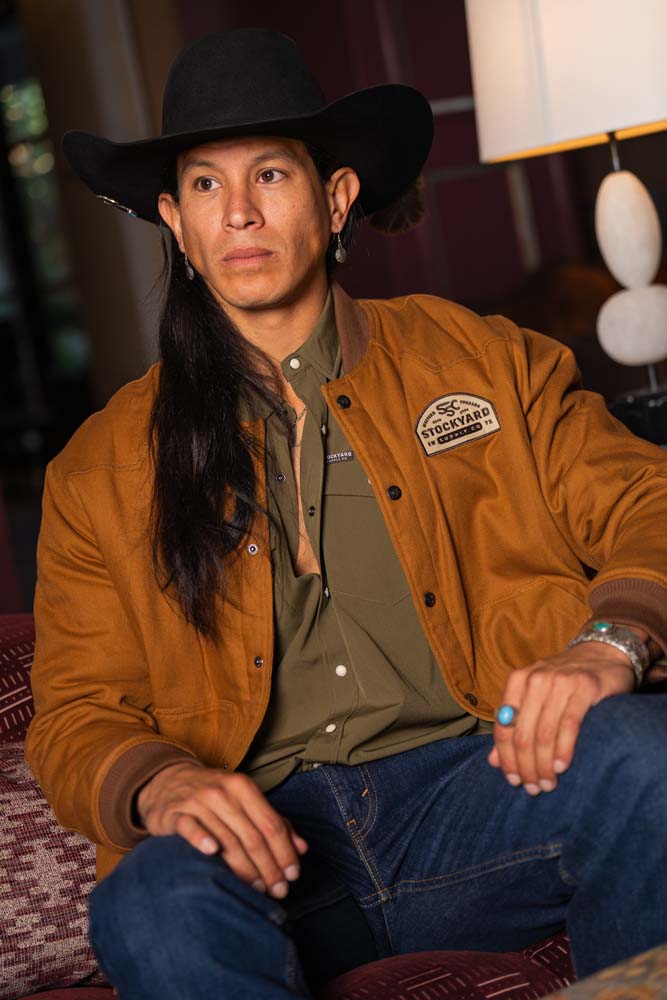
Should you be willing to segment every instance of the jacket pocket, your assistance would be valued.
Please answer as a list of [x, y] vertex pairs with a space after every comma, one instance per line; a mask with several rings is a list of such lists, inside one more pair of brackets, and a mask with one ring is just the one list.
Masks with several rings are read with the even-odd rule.
[[564, 650], [567, 644], [577, 633], [590, 614], [587, 598], [587, 584], [583, 581], [572, 580], [555, 583], [552, 579], [537, 577], [511, 591], [506, 597], [485, 605], [475, 612], [472, 625], [477, 675], [489, 677], [496, 688], [502, 689], [510, 670], [530, 665], [536, 661]]
[[188, 711], [155, 708], [154, 712], [160, 734], [167, 738], [176, 740], [188, 746], [202, 763], [212, 767], [221, 767], [233, 754], [234, 741], [239, 721], [239, 710], [233, 702], [224, 700], [206, 707]]

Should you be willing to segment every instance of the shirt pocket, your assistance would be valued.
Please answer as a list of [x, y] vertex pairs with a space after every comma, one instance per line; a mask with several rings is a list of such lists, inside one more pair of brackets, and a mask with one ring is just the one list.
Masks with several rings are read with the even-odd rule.
[[376, 498], [364, 470], [356, 459], [327, 464], [325, 472], [322, 526], [322, 558], [327, 584], [334, 598], [348, 598], [391, 607], [410, 597], [410, 590], [402, 568], [391, 541]]

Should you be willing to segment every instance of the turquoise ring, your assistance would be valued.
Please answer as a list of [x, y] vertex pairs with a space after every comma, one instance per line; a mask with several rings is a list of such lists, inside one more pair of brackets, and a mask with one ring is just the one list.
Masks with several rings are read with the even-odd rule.
[[495, 714], [496, 719], [500, 725], [508, 727], [514, 725], [519, 713], [519, 709], [509, 704], [504, 704], [499, 707]]

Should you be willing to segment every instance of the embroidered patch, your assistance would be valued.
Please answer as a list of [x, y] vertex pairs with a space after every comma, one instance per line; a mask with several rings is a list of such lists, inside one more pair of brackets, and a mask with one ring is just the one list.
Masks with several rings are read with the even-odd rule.
[[354, 453], [350, 450], [346, 450], [327, 454], [326, 459], [327, 464], [333, 464], [342, 462], [346, 462], [354, 460]]
[[452, 449], [500, 430], [500, 424], [495, 408], [491, 402], [485, 398], [461, 392], [445, 394], [429, 403], [420, 416], [415, 429], [419, 440], [427, 455], [432, 456]]

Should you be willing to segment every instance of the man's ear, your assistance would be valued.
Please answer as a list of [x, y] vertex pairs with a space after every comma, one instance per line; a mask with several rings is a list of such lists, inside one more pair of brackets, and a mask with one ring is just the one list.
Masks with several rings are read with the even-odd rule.
[[329, 199], [329, 204], [332, 232], [340, 232], [343, 228], [352, 205], [359, 195], [360, 183], [358, 176], [351, 167], [342, 167], [335, 171], [327, 181], [327, 191]]
[[163, 220], [171, 230], [177, 242], [182, 253], [185, 253], [183, 244], [180, 209], [172, 194], [163, 191], [159, 196], [158, 201], [158, 210]]

